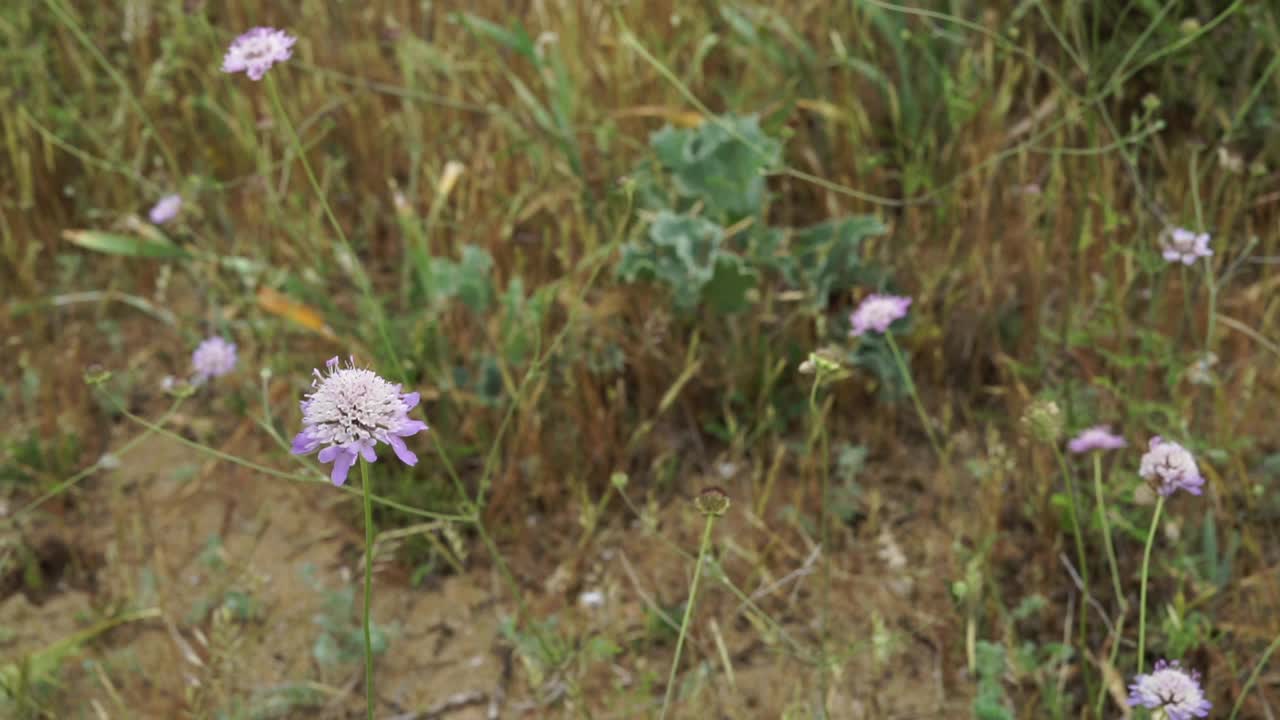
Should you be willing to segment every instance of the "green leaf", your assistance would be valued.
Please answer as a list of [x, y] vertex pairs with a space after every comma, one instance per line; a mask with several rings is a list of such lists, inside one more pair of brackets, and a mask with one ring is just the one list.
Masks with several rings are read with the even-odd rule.
[[524, 56], [532, 62], [538, 62], [534, 48], [534, 43], [523, 26], [517, 22], [513, 31], [483, 18], [467, 13], [461, 13], [456, 16], [468, 30], [479, 36], [499, 44]]
[[461, 262], [458, 267], [459, 273], [458, 296], [468, 308], [477, 313], [483, 313], [488, 309], [493, 293], [491, 278], [493, 259], [486, 249], [469, 244], [463, 247]]
[[781, 156], [781, 143], [765, 134], [755, 116], [726, 115], [714, 118], [693, 129], [678, 129], [668, 126], [651, 136], [651, 145], [660, 162], [670, 173], [676, 189], [682, 196], [703, 203], [708, 216], [728, 223], [763, 212], [765, 197], [764, 173], [779, 166]]
[[63, 237], [72, 243], [83, 248], [106, 254], [136, 257], [182, 259], [191, 257], [190, 253], [164, 239], [161, 234], [149, 239], [90, 230], [64, 230]]
[[750, 305], [747, 295], [749, 290], [756, 286], [758, 275], [756, 271], [745, 264], [740, 257], [729, 253], [722, 253], [717, 258], [713, 277], [703, 286], [703, 295], [713, 308], [722, 313], [735, 313], [747, 309]]
[[887, 227], [873, 216], [855, 216], [824, 222], [796, 232], [792, 241], [794, 268], [788, 279], [799, 285], [810, 294], [816, 307], [823, 310], [828, 306], [830, 294], [843, 292], [868, 279], [860, 253], [861, 244], [866, 237], [886, 233]]
[[725, 231], [720, 226], [701, 217], [661, 211], [651, 224], [647, 236], [649, 242], [633, 242], [624, 247], [618, 274], [628, 281], [642, 281], [655, 280], [669, 286], [673, 292], [677, 307], [683, 310], [690, 310], [698, 303], [704, 286], [713, 279]]
[[468, 244], [463, 247], [460, 261], [456, 262], [443, 258], [434, 258], [430, 265], [430, 301], [433, 309], [454, 298], [459, 298], [472, 312], [481, 313], [487, 310], [494, 294], [491, 282], [492, 258], [488, 251], [478, 246]]

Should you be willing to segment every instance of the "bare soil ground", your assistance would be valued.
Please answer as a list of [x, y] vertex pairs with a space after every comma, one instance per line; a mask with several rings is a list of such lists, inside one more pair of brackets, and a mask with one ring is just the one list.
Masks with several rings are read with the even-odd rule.
[[[270, 717], [339, 718], [363, 716], [362, 669], [358, 661], [326, 666], [315, 650], [337, 590], [356, 591], [345, 629], [357, 630], [363, 535], [334, 509], [354, 500], [323, 485], [289, 484], [203, 457], [171, 440], [153, 435], [123, 458], [120, 469], [91, 480], [72, 502], [51, 504], [25, 542], [38, 550], [48, 584], [42, 593], [13, 591], [0, 606], [4, 656], [21, 658], [124, 608], [157, 608], [159, 615], [122, 625], [96, 638], [75, 660], [67, 660], [47, 706], [52, 717]], [[530, 517], [547, 529], [525, 534], [543, 541], [505, 549], [537, 618], [556, 617], [554, 636], [566, 643], [565, 665], [550, 668], [499, 629], [517, 610], [477, 542], [464, 574], [426, 579], [414, 588], [407, 571], [386, 554], [376, 563], [374, 620], [389, 629], [389, 650], [378, 658], [378, 692], [386, 718], [644, 717], [652, 713], [666, 678], [672, 643], [653, 641], [660, 611], [677, 620], [691, 565], [667, 540], [693, 552], [701, 519], [681, 505], [657, 509], [654, 531], [618, 519], [596, 535], [583, 554], [566, 547], [565, 518]], [[941, 588], [935, 568], [950, 561], [948, 536], [919, 513], [902, 521], [883, 523], [878, 537], [850, 540], [833, 573], [829, 639], [866, 637], [857, 647], [834, 646], [841, 663], [827, 700], [834, 718], [926, 718], [962, 716], [969, 686], [946, 667], [951, 621], [919, 609], [939, 606]], [[712, 577], [703, 586], [686, 659], [701, 666], [684, 683], [681, 717], [775, 718], [816, 691], [800, 679], [814, 676], [797, 647], [817, 636], [813, 594], [821, 591], [814, 548], [793, 545], [742, 508], [724, 522], [718, 546], [724, 569], [778, 624], [772, 626]], [[925, 558], [904, 558], [893, 534], [910, 534]], [[233, 432], [225, 450], [252, 445]], [[752, 573], [759, 567], [779, 568], [771, 577]], [[556, 557], [586, 558], [557, 564]]]

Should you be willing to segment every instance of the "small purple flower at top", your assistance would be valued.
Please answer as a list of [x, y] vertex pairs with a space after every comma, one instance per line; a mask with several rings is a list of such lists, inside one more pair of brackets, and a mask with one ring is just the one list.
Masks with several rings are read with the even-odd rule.
[[1200, 684], [1199, 673], [1195, 671], [1188, 672], [1182, 669], [1178, 661], [1158, 660], [1152, 673], [1138, 675], [1129, 686], [1130, 692], [1128, 703], [1130, 707], [1140, 706], [1153, 710], [1162, 710], [1167, 720], [1190, 720], [1207, 717], [1212, 705], [1206, 698]]
[[241, 35], [233, 42], [226, 52], [221, 70], [230, 73], [245, 72], [251, 80], [259, 81], [273, 64], [287, 60], [291, 57], [291, 49], [297, 39], [284, 31], [268, 27], [255, 27]]
[[407, 415], [420, 401], [418, 392], [402, 393], [400, 385], [389, 382], [368, 369], [356, 367], [353, 358], [345, 368], [340, 366], [336, 356], [326, 363], [327, 375], [315, 370], [311, 391], [301, 403], [304, 429], [294, 438], [291, 450], [294, 454], [304, 455], [319, 450], [318, 459], [321, 463], [333, 463], [331, 479], [335, 485], [342, 485], [358, 456], [371, 463], [376, 460], [375, 447], [379, 442], [389, 445], [400, 460], [410, 466], [417, 464], [417, 456], [408, 449], [403, 439], [429, 428], [426, 424]]
[[164, 224], [171, 221], [176, 217], [180, 210], [182, 205], [182, 197], [178, 194], [171, 194], [163, 197], [153, 206], [149, 212], [149, 218], [152, 223], [158, 225]]
[[215, 335], [203, 341], [194, 351], [192, 357], [192, 364], [195, 370], [194, 383], [201, 384], [213, 377], [223, 376], [234, 370], [237, 362], [237, 345]]
[[1148, 451], [1142, 456], [1139, 473], [1159, 494], [1166, 497], [1181, 489], [1195, 495], [1201, 495], [1204, 479], [1200, 474], [1194, 457], [1188, 450], [1176, 442], [1166, 441], [1159, 436], [1155, 436], [1150, 441]]
[[1174, 228], [1165, 232], [1161, 238], [1162, 257], [1169, 262], [1181, 262], [1185, 265], [1192, 265], [1199, 257], [1211, 257], [1214, 253], [1209, 247], [1210, 235], [1206, 233], [1197, 234], [1189, 230], [1181, 228]]
[[1073, 453], [1080, 454], [1096, 450], [1106, 450], [1119, 449], [1127, 446], [1127, 443], [1123, 437], [1111, 433], [1109, 425], [1100, 425], [1086, 429], [1080, 433], [1068, 443], [1068, 449]]
[[912, 301], [911, 297], [872, 294], [865, 298], [856, 310], [849, 316], [852, 326], [851, 335], [860, 336], [871, 330], [880, 333], [885, 333], [893, 322], [906, 316]]

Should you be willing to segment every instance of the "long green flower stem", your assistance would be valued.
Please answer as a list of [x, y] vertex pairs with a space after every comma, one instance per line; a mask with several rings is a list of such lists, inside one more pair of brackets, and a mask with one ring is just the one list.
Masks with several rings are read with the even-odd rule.
[[1165, 500], [1165, 496], [1160, 496], [1158, 499], [1145, 546], [1141, 571], [1140, 588], [1139, 631], [1137, 653], [1137, 674], [1142, 674], [1144, 667], [1146, 616], [1146, 600], [1150, 557], [1156, 531]]
[[1115, 593], [1122, 615], [1127, 608], [1127, 603], [1122, 590], [1117, 561], [1106, 507], [1105, 496], [1102, 483], [1101, 456], [1098, 452], [1093, 452], [1094, 488], [1098, 512], [1104, 538], [1104, 543]]
[[349, 241], [311, 167], [299, 136], [281, 101], [273, 79], [269, 73], [266, 78], [267, 88], [275, 109], [288, 133], [294, 150], [303, 166], [306, 175], [323, 208], [324, 212], [344, 250], [356, 266], [352, 274], [374, 316], [374, 322], [380, 338], [390, 358], [395, 364], [401, 382], [408, 382], [408, 377], [388, 333], [386, 317], [373, 291], [369, 278], [358, 262]]
[[375, 720], [374, 662], [370, 619], [372, 592], [372, 571], [375, 534], [372, 511], [371, 488], [367, 463], [362, 457], [359, 461], [361, 469], [366, 546], [365, 552], [363, 615], [362, 619], [363, 629], [366, 680], [365, 684], [367, 712], [367, 720]]
[[931, 444], [945, 472], [949, 473], [949, 463], [947, 454], [936, 436], [931, 423], [919, 397], [916, 387], [906, 365], [905, 360], [893, 337], [892, 333], [887, 332], [883, 334], [887, 341], [896, 364], [904, 379], [910, 396]]
[[683, 618], [671, 667], [660, 715], [660, 719], [666, 718], [675, 689], [677, 673], [680, 661], [683, 646], [695, 605], [696, 595], [704, 559], [710, 546], [711, 535], [717, 516], [713, 514], [707, 514], [706, 520], [690, 589], [689, 597], [686, 603]]

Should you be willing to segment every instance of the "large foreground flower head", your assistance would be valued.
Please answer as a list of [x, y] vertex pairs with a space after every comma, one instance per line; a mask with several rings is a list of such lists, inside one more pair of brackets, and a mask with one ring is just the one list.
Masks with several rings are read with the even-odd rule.
[[1148, 450], [1141, 459], [1139, 474], [1162, 496], [1169, 496], [1180, 489], [1195, 495], [1201, 495], [1204, 479], [1200, 474], [1194, 457], [1188, 450], [1178, 443], [1165, 440], [1158, 435], [1150, 440]]
[[1207, 717], [1212, 705], [1205, 697], [1199, 681], [1199, 674], [1195, 671], [1188, 672], [1182, 669], [1178, 661], [1167, 662], [1161, 659], [1150, 674], [1138, 675], [1131, 684], [1128, 703], [1131, 707], [1140, 706], [1153, 710], [1161, 710], [1169, 720], [1190, 720]]
[[287, 60], [291, 57], [291, 49], [297, 39], [284, 31], [268, 27], [255, 27], [236, 38], [226, 52], [221, 70], [229, 73], [244, 72], [251, 80], [259, 81], [273, 64]]
[[852, 328], [850, 335], [861, 336], [870, 330], [884, 334], [893, 322], [906, 316], [912, 301], [910, 297], [875, 294], [866, 297], [850, 317]]
[[194, 351], [192, 355], [192, 364], [195, 372], [194, 379], [195, 384], [205, 383], [210, 378], [223, 376], [233, 371], [237, 363], [237, 346], [221, 337], [213, 336], [201, 342]]
[[1123, 437], [1113, 434], [1108, 425], [1100, 425], [1086, 429], [1068, 442], [1068, 448], [1072, 453], [1081, 454], [1096, 450], [1110, 450], [1123, 448], [1127, 446], [1127, 442]]
[[426, 423], [409, 418], [408, 414], [420, 401], [418, 392], [402, 393], [400, 385], [391, 383], [370, 370], [356, 366], [352, 358], [344, 368], [335, 357], [326, 362], [326, 372], [314, 371], [313, 390], [301, 403], [304, 428], [293, 440], [292, 453], [303, 455], [319, 450], [318, 458], [321, 463], [333, 463], [331, 478], [335, 485], [342, 485], [358, 456], [370, 462], [376, 461], [375, 446], [380, 442], [389, 445], [401, 461], [410, 466], [417, 464], [417, 456], [408, 449], [403, 439], [427, 429]]
[[1174, 228], [1165, 232], [1161, 238], [1162, 257], [1170, 263], [1180, 262], [1186, 265], [1192, 265], [1199, 257], [1209, 257], [1213, 255], [1213, 251], [1209, 247], [1210, 235], [1206, 233], [1197, 233], [1181, 228]]

